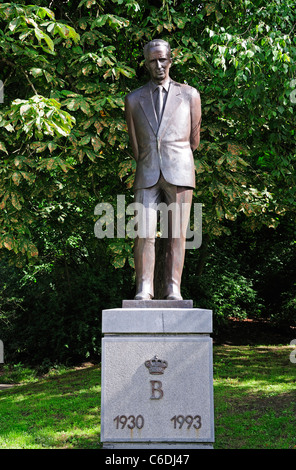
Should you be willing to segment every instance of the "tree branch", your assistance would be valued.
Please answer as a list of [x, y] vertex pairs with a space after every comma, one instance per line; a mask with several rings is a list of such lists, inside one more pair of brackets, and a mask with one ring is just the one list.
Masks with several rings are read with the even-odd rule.
[[33, 84], [29, 78], [29, 77], [26, 71], [21, 67], [20, 68], [21, 70], [24, 74], [25, 75], [28, 82], [32, 88], [36, 96], [37, 94], [38, 96], [38, 93]]

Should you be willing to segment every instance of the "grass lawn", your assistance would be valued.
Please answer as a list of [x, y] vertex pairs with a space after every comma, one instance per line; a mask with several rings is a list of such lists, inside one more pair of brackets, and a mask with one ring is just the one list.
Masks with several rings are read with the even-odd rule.
[[85, 448], [89, 449], [100, 447], [99, 439], [100, 431], [100, 371], [98, 366], [90, 365], [80, 368], [53, 372], [51, 376], [40, 379], [35, 382], [32, 378], [30, 383], [0, 391], [0, 449], [24, 449]]
[[[214, 345], [214, 354], [215, 449], [296, 449], [296, 365], [290, 362], [289, 358], [292, 346], [248, 346]], [[58, 369], [45, 377], [33, 378], [27, 373], [22, 384], [9, 389], [0, 391], [0, 449], [53, 449], [57, 448], [76, 449], [89, 449], [100, 448], [99, 436], [100, 432], [100, 368], [89, 363], [80, 368], [70, 369]], [[15, 377], [6, 372], [0, 379], [1, 383]]]
[[223, 346], [214, 347], [214, 386], [216, 449], [296, 449], [296, 365], [290, 362], [290, 354], [293, 349], [289, 346]]

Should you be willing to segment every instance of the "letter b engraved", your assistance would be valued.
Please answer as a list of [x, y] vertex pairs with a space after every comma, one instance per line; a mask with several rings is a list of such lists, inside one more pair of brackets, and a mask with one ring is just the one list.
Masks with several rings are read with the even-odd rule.
[[157, 380], [150, 380], [151, 386], [151, 395], [150, 399], [153, 400], [158, 400], [162, 398], [164, 394], [162, 388], [162, 382]]

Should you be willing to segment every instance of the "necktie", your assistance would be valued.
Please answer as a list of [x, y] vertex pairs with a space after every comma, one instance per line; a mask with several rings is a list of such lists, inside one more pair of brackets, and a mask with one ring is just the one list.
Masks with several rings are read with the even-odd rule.
[[160, 123], [162, 115], [163, 101], [163, 88], [160, 84], [157, 88], [158, 88], [158, 96], [156, 106], [156, 110], [158, 121], [158, 123]]

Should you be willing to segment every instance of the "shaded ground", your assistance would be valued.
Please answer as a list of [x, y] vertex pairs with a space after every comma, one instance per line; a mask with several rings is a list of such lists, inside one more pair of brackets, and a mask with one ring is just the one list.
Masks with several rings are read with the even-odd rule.
[[214, 326], [214, 333], [212, 336], [214, 340], [215, 344], [244, 345], [256, 345], [254, 344], [269, 345], [284, 344], [289, 345], [292, 339], [296, 339], [296, 327], [287, 326], [285, 327], [280, 327], [272, 324], [266, 320], [257, 319], [259, 320], [250, 319], [240, 320], [232, 318], [234, 319], [229, 319], [226, 325], [217, 327]]

